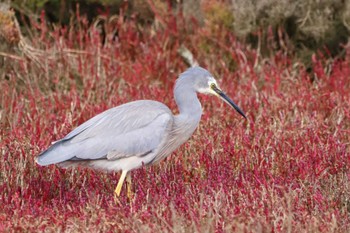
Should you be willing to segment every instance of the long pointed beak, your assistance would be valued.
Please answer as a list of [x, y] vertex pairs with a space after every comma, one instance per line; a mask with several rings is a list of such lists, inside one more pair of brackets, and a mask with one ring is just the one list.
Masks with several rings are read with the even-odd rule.
[[212, 86], [211, 84], [211, 89], [223, 100], [232, 107], [240, 114], [245, 118], [247, 119], [246, 115], [245, 114], [231, 99], [221, 90], [214, 84]]

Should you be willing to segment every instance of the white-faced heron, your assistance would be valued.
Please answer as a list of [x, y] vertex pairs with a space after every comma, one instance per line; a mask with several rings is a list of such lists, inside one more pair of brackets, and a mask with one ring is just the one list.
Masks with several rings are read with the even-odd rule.
[[[169, 155], [182, 144], [188, 140], [198, 126], [202, 113], [202, 107], [197, 97], [197, 92], [207, 94], [214, 94], [222, 99], [246, 118], [243, 112], [224, 92], [220, 90], [214, 77], [206, 70], [200, 67], [192, 67], [181, 74], [175, 83], [174, 96], [179, 109], [179, 115], [173, 115], [170, 109], [162, 103], [150, 100], [140, 100], [127, 103], [107, 110], [97, 115], [79, 126], [59, 141], [54, 142], [51, 146], [36, 158], [36, 162], [43, 166], [53, 164], [57, 164], [62, 167], [83, 166], [108, 171], [123, 171], [114, 193], [119, 196], [125, 178], [129, 171], [139, 168], [144, 165], [153, 164], [163, 159]], [[129, 174], [126, 181], [130, 182]], [[131, 190], [128, 185], [128, 195]]]

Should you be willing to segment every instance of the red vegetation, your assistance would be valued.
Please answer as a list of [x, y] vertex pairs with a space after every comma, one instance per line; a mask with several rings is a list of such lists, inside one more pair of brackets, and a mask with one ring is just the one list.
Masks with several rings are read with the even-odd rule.
[[[194, 232], [227, 232], [238, 231], [257, 232], [298, 232], [305, 231], [316, 232], [347, 231], [350, 227], [350, 135], [350, 48], [344, 57], [326, 65], [326, 60], [320, 53], [313, 57], [314, 73], [307, 73], [301, 64], [293, 61], [291, 57], [278, 52], [268, 59], [260, 59], [256, 52], [239, 43], [229, 31], [199, 29], [192, 33], [181, 23], [170, 17], [162, 20], [162, 29], [138, 28], [135, 22], [121, 18], [114, 26], [119, 30], [113, 41], [109, 34], [103, 46], [97, 31], [87, 25], [84, 19], [78, 17], [77, 25], [49, 30], [44, 23], [38, 26], [36, 36], [30, 41], [34, 47], [43, 49], [43, 53], [35, 55], [36, 59], [5, 60], [0, 80], [1, 97], [0, 104], [1, 173], [0, 178], [0, 231], [88, 231]], [[249, 119], [245, 120], [215, 97], [200, 96], [204, 111], [200, 126], [190, 141], [158, 165], [143, 168], [132, 172], [134, 198], [128, 201], [124, 187], [118, 203], [114, 201], [113, 192], [120, 174], [108, 174], [86, 169], [64, 170], [54, 166], [38, 167], [33, 159], [53, 141], [59, 139], [75, 127], [103, 110], [132, 100], [151, 99], [162, 101], [177, 113], [172, 91], [176, 76], [187, 68], [177, 51], [183, 43], [193, 52], [199, 63], [217, 77], [223, 90], [245, 111]]]

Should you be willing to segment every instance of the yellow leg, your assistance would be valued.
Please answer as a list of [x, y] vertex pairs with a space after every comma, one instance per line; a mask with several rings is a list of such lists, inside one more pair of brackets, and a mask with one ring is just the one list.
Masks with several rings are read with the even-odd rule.
[[120, 195], [120, 191], [121, 193], [122, 186], [124, 182], [124, 180], [128, 172], [128, 171], [123, 170], [120, 178], [118, 182], [117, 186], [115, 190], [115, 194], [119, 197]]
[[131, 189], [132, 184], [131, 180], [131, 176], [129, 172], [126, 177], [127, 187], [127, 195], [129, 199], [131, 199], [133, 195], [133, 193]]

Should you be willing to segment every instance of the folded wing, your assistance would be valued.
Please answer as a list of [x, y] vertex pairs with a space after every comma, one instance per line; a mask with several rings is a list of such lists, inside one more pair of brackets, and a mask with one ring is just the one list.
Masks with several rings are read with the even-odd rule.
[[115, 160], [126, 157], [135, 156], [142, 156], [156, 150], [167, 137], [173, 122], [173, 117], [171, 112], [166, 106], [159, 102], [153, 101], [143, 100], [128, 103], [105, 111], [87, 121], [75, 129], [38, 156], [37, 163], [43, 165], [55, 164], [69, 160], [95, 160], [102, 159]]

